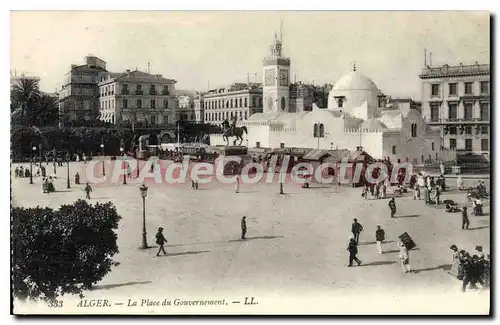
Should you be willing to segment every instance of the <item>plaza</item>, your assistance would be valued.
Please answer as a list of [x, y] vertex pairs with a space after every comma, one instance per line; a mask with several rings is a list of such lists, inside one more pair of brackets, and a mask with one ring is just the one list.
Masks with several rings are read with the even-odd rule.
[[[490, 291], [477, 290], [461, 293], [461, 282], [448, 273], [451, 257], [450, 244], [473, 253], [475, 245], [482, 245], [486, 253], [490, 253], [490, 201], [485, 202], [485, 216], [469, 216], [471, 224], [468, 231], [461, 231], [461, 217], [459, 213], [445, 213], [444, 206], [426, 206], [423, 201], [413, 200], [411, 192], [396, 199], [397, 209], [396, 218], [390, 219], [388, 199], [362, 200], [360, 188], [312, 183], [310, 189], [302, 189], [300, 184], [284, 183], [284, 195], [279, 195], [279, 183], [247, 185], [243, 183], [237, 195], [233, 186], [216, 182], [201, 185], [199, 190], [190, 190], [190, 183], [173, 185], [150, 184], [146, 201], [147, 244], [154, 247], [154, 235], [159, 226], [165, 228], [167, 256], [155, 257], [157, 247], [141, 251], [142, 201], [138, 186], [131, 177], [126, 185], [120, 184], [95, 185], [89, 203], [112, 201], [122, 218], [117, 234], [120, 253], [114, 257], [120, 264], [112, 269], [92, 290], [84, 293], [84, 299], [106, 299], [124, 304], [123, 309], [86, 308], [85, 313], [160, 313], [277, 313], [281, 312], [343, 314], [384, 313], [489, 313]], [[70, 164], [71, 188], [66, 190], [66, 166], [57, 169], [56, 192], [42, 195], [41, 177], [34, 177], [34, 184], [29, 184], [29, 178], [12, 178], [12, 205], [16, 207], [48, 206], [55, 209], [85, 197], [83, 190], [85, 180], [79, 185], [73, 184], [73, 176], [77, 171], [83, 176], [84, 163]], [[225, 299], [231, 310], [221, 306], [190, 306], [189, 310], [181, 307], [160, 309], [146, 306], [125, 308], [129, 299], [136, 300], [190, 299]], [[363, 263], [359, 266], [348, 268], [347, 244], [353, 218], [357, 218], [364, 228], [360, 238], [359, 257]], [[417, 249], [410, 251], [410, 264], [416, 273], [404, 274], [399, 263], [398, 236], [407, 231], [417, 244]], [[22, 314], [25, 307], [35, 313], [37, 308], [46, 313], [82, 313], [77, 306], [81, 299], [76, 296], [64, 296], [65, 309], [49, 311], [45, 305], [16, 305], [16, 311]], [[450, 190], [443, 193], [441, 199], [451, 199], [467, 206], [465, 193], [456, 191], [456, 181], [452, 178], [446, 180]], [[376, 253], [375, 230], [380, 224], [387, 234], [383, 254]], [[247, 215], [248, 240], [240, 241], [240, 219]], [[243, 304], [245, 297], [254, 297], [259, 304], [251, 306]], [[465, 187], [476, 185], [477, 179], [464, 178]], [[52, 173], [52, 165], [47, 165], [48, 174]], [[240, 305], [231, 305], [234, 301], [241, 301]], [[489, 178], [485, 182], [489, 193]], [[325, 304], [317, 304], [319, 298]]]

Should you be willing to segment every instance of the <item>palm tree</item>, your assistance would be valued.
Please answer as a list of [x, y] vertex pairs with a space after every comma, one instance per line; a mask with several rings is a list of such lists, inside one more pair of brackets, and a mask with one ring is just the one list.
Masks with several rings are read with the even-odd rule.
[[11, 93], [11, 112], [19, 108], [21, 109], [21, 118], [22, 124], [26, 124], [26, 116], [32, 115], [36, 109], [38, 104], [40, 95], [39, 84], [37, 80], [23, 78], [19, 80], [12, 86]]
[[58, 124], [59, 120], [59, 115], [58, 98], [44, 93], [40, 95], [40, 96], [34, 111], [32, 115], [32, 118], [36, 125], [47, 126], [51, 125], [53, 126]]

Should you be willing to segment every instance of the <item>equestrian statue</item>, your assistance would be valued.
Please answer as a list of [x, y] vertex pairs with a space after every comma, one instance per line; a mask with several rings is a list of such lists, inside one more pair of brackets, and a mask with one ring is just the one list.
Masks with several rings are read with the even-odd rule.
[[239, 144], [240, 146], [243, 140], [243, 132], [248, 135], [248, 132], [246, 126], [238, 127], [236, 127], [236, 119], [233, 119], [232, 124], [230, 125], [228, 120], [227, 119], [222, 122], [223, 134], [223, 138], [226, 142], [226, 146], [229, 146], [229, 137], [235, 137], [237, 138], [233, 141], [233, 145], [236, 146], [236, 142], [239, 138], [240, 141]]

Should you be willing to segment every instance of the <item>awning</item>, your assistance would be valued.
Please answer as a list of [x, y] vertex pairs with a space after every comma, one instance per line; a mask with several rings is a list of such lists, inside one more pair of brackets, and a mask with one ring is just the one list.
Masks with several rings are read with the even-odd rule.
[[328, 151], [319, 149], [313, 149], [306, 153], [302, 158], [302, 159], [306, 160], [310, 160], [317, 161], [321, 159], [326, 156], [329, 156], [330, 154]]

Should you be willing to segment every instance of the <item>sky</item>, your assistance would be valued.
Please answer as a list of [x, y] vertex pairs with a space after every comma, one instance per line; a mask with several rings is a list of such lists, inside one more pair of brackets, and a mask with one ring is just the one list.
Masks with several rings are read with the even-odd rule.
[[487, 12], [445, 11], [438, 12], [420, 11], [393, 12], [280, 11], [61, 11], [17, 11], [11, 13], [11, 70], [39, 76], [41, 89], [50, 93], [59, 89], [71, 64], [82, 64], [86, 55], [92, 54], [106, 61], [108, 71], [119, 72], [136, 68], [146, 72], [149, 60], [152, 73], [177, 80], [177, 89], [201, 90], [246, 81], [248, 73], [250, 81], [262, 81], [262, 59], [267, 56], [275, 33], [279, 33], [281, 19], [283, 22], [283, 53], [291, 59], [291, 79], [315, 84], [334, 83], [350, 70], [354, 61], [358, 71], [371, 78], [387, 96], [420, 98], [421, 85], [418, 75], [424, 65], [424, 49], [432, 53], [432, 65], [490, 63], [490, 18]]

